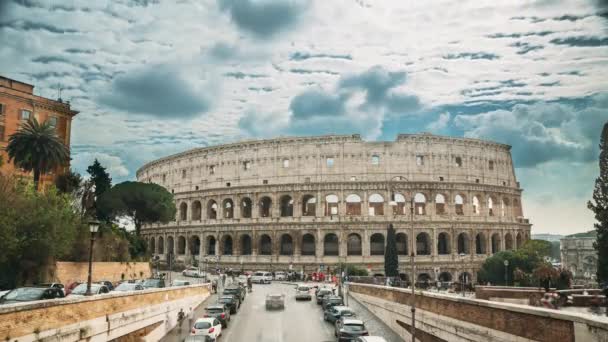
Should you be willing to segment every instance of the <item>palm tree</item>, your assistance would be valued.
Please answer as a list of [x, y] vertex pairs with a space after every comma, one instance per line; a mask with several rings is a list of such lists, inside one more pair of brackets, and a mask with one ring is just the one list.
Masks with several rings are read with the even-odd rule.
[[10, 161], [14, 160], [15, 165], [23, 169], [28, 172], [33, 171], [35, 189], [39, 190], [39, 182], [41, 174], [46, 173], [60, 166], [66, 165], [69, 160], [69, 150], [57, 135], [54, 128], [48, 121], [41, 124], [34, 118], [22, 124], [21, 128], [14, 134], [10, 136], [7, 148], [6, 148]]

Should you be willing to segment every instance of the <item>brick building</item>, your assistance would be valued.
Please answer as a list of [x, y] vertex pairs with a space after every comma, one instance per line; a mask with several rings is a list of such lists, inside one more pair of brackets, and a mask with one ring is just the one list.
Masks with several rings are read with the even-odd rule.
[[[65, 144], [69, 147], [70, 143], [71, 127], [71, 123], [73, 118], [78, 112], [71, 109], [69, 102], [63, 102], [60, 100], [54, 100], [35, 95], [33, 92], [35, 86], [1, 76], [0, 77], [0, 157], [4, 163], [0, 168], [0, 172], [7, 174], [13, 173], [20, 174], [24, 174], [19, 170], [17, 170], [13, 164], [8, 162], [8, 156], [6, 152], [6, 148], [8, 144], [9, 137], [18, 130], [22, 122], [35, 118], [40, 122], [50, 121], [56, 128], [58, 135]], [[43, 183], [51, 181], [56, 175], [69, 169], [69, 164], [64, 167], [49, 174], [42, 175], [41, 179]]]

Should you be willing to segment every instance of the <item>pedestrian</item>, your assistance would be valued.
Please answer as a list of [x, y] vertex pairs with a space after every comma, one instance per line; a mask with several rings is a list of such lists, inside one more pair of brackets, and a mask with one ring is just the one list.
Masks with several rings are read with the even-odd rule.
[[182, 324], [185, 318], [185, 314], [182, 308], [180, 308], [180, 311], [178, 313], [178, 331], [180, 332], [180, 336], [181, 334]]
[[189, 320], [189, 327], [192, 327], [193, 324], [194, 312], [191, 306], [189, 309], [189, 316], [188, 314]]

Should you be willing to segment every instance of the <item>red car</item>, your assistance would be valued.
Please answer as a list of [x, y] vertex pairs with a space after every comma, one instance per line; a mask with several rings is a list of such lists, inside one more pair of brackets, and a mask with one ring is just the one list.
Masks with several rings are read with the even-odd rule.
[[65, 294], [66, 296], [70, 294], [74, 288], [75, 288], [82, 283], [80, 282], [74, 282], [69, 285], [70, 286], [65, 287]]

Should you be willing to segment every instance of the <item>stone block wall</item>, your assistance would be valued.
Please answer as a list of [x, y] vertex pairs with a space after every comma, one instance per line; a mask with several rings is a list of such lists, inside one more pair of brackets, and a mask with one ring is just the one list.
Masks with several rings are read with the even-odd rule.
[[[104, 280], [108, 280], [112, 282], [116, 282], [121, 280], [138, 279], [143, 279], [151, 276], [151, 271], [149, 263], [145, 262], [94, 262], [92, 268], [93, 274], [92, 279], [94, 282]], [[88, 262], [57, 262], [55, 266], [54, 276], [50, 281], [58, 282], [67, 285], [75, 281], [83, 282], [87, 280], [88, 274]]]

